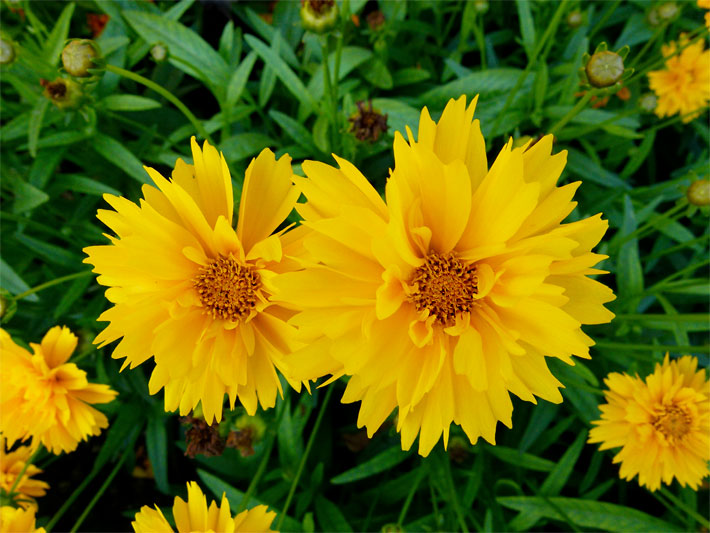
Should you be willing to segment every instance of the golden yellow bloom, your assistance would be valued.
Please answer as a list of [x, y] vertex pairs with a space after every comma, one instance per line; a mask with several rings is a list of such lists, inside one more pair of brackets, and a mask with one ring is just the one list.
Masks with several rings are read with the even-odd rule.
[[697, 0], [697, 6], [704, 9], [710, 9], [710, 0]]
[[497, 420], [510, 427], [513, 408], [509, 392], [534, 403], [535, 396], [561, 403], [560, 384], [546, 367], [545, 356], [553, 356], [573, 365], [572, 355], [589, 358], [588, 348], [594, 342], [579, 329], [582, 324], [606, 323], [614, 316], [601, 305], [615, 298], [610, 289], [586, 276], [603, 272], [591, 267], [605, 257], [591, 252], [609, 225], [598, 215], [567, 224], [560, 223], [577, 204], [571, 200], [580, 182], [555, 187], [566, 161], [566, 153], [551, 155], [552, 135], [515, 149], [509, 141], [489, 170], [479, 122], [473, 120], [475, 100], [467, 107], [465, 97], [449, 102], [436, 125], [425, 108], [421, 114], [418, 141], [396, 134], [394, 145], [395, 167], [386, 186], [386, 204], [355, 166], [337, 157], [340, 170], [318, 162], [304, 162], [302, 167], [309, 179], [296, 179], [309, 202], [297, 207], [311, 231], [302, 242], [312, 259], [303, 271], [285, 274], [278, 282], [282, 299], [304, 310], [291, 319], [311, 345], [294, 355], [294, 372], [311, 379], [327, 374], [351, 376], [342, 402], [362, 401], [358, 421], [372, 435], [396, 407], [403, 448], [408, 450], [419, 433], [419, 453], [426, 456], [442, 435], [446, 446], [451, 422], [460, 424], [473, 443], [480, 436], [494, 444]]
[[704, 50], [704, 40], [701, 39], [685, 48], [678, 54], [673, 56], [679, 48], [687, 44], [686, 36], [682, 35], [678, 44], [672, 42], [662, 47], [663, 56], [668, 58], [665, 63], [665, 69], [649, 72], [649, 85], [658, 97], [658, 104], [655, 111], [660, 118], [676, 114], [687, 115], [682, 121], [686, 123], [697, 117], [710, 102], [710, 50]]
[[66, 363], [77, 346], [77, 338], [68, 328], [56, 326], [48, 331], [40, 344], [30, 343], [34, 354], [15, 344], [8, 333], [0, 328], [0, 358], [2, 370], [0, 381], [0, 430], [10, 446], [17, 440], [33, 439], [32, 445], [42, 444], [53, 453], [72, 452], [81, 440], [85, 440], [92, 435], [98, 435], [108, 424], [107, 417], [89, 404], [110, 402], [118, 394], [106, 385], [89, 383], [85, 372], [72, 363]]
[[[27, 446], [21, 446], [11, 452], [6, 452], [6, 444], [4, 438], [0, 438], [0, 489], [8, 495], [25, 464], [32, 454], [32, 449]], [[46, 482], [30, 478], [43, 472], [34, 465], [29, 465], [26, 469], [20, 481], [15, 487], [14, 492], [20, 494], [14, 498], [18, 504], [25, 508], [35, 503], [33, 498], [44, 496], [49, 486]]]
[[[267, 511], [267, 505], [261, 505], [244, 511], [233, 517], [231, 513], [229, 503], [223, 494], [220, 507], [213, 500], [208, 508], [206, 498], [196, 482], [189, 482], [187, 503], [177, 496], [174, 501], [173, 513], [178, 533], [205, 532], [233, 533], [242, 532], [267, 532], [272, 531], [270, 527], [276, 515], [274, 511]], [[132, 525], [135, 533], [173, 533], [174, 531], [162, 512], [157, 506], [153, 509], [144, 505], [136, 515]]]
[[675, 477], [682, 486], [688, 485], [697, 490], [703, 478], [709, 474], [708, 465], [710, 458], [710, 381], [706, 380], [704, 369], [697, 370], [698, 360], [691, 356], [684, 356], [672, 362], [666, 354], [663, 364], [656, 364], [655, 371], [644, 379], [614, 372], [604, 379], [608, 389], [605, 393], [607, 403], [600, 406], [601, 420], [591, 422], [596, 426], [590, 432], [588, 443], [601, 443], [600, 450], [622, 447], [612, 462], [621, 463], [620, 474], [621, 479], [631, 480], [638, 474], [640, 484], [655, 492], [662, 483], [670, 484]]
[[299, 193], [292, 184], [291, 157], [285, 156], [278, 160], [268, 148], [252, 161], [246, 172], [236, 230], [232, 227], [233, 199], [231, 176], [224, 158], [206, 142], [202, 151], [192, 138], [193, 166], [178, 159], [170, 181], [151, 168], [145, 168], [157, 187], [145, 185], [140, 206], [122, 197], [105, 195], [105, 199], [115, 210], [99, 210], [97, 217], [115, 232], [110, 245], [94, 246], [84, 249], [101, 285], [107, 285], [106, 298], [115, 305], [98, 318], [111, 323], [94, 340], [102, 346], [121, 338], [113, 353], [113, 358], [127, 358], [123, 366], [133, 368], [153, 356], [156, 364], [148, 387], [152, 395], [165, 388], [165, 410], [187, 414], [201, 402], [206, 423], [221, 420], [224, 396], [227, 392], [232, 408], [237, 397], [251, 415], [257, 410], [257, 398], [263, 408], [272, 407], [281, 386], [275, 367], [284, 372], [284, 356], [292, 350], [293, 328], [285, 324], [291, 313], [269, 301], [274, 276], [289, 268], [288, 247], [295, 245], [299, 231], [273, 233], [292, 210]]
[[45, 533], [45, 528], [35, 528], [35, 508], [26, 509], [20, 508], [14, 508], [10, 506], [2, 506], [0, 509], [0, 533]]

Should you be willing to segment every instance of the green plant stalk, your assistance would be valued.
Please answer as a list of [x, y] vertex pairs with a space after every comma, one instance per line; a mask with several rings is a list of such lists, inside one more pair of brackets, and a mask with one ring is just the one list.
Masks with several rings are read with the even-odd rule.
[[691, 246], [702, 243], [710, 239], [710, 235], [704, 235], [694, 239], [681, 243], [672, 247], [661, 250], [648, 255], [644, 258], [647, 262], [664, 256], [665, 255], [670, 254]]
[[669, 219], [672, 221], [682, 217], [687, 206], [688, 205], [682, 203], [674, 206], [654, 220], [653, 223], [649, 222], [641, 226], [631, 233], [621, 238], [618, 242], [614, 243], [614, 247], [621, 247], [622, 245], [635, 238], [640, 238], [650, 230], [656, 229], [656, 225], [665, 219]]
[[421, 482], [426, 472], [426, 468], [422, 465], [420, 465], [418, 473], [405, 501], [401, 510], [397, 521], [397, 525], [398, 529], [402, 529], [402, 525], [412, 501]]
[[47, 532], [51, 531], [58, 521], [78, 497], [98, 473], [101, 470], [93, 469], [80, 485], [79, 485], [54, 515], [47, 525], [44, 526]]
[[559, 121], [548, 130], [548, 133], [553, 135], [562, 128], [572, 119], [580, 113], [588, 104], [592, 97], [596, 95], [599, 92], [590, 88], [584, 95]]
[[635, 56], [628, 66], [629, 68], [633, 68], [637, 65], [648, 50], [655, 42], [665, 31], [669, 23], [664, 23], [655, 31], [651, 38], [647, 41], [639, 52]]
[[670, 322], [706, 321], [710, 320], [710, 314], [704, 313], [698, 313], [692, 314], [677, 314], [673, 315], [661, 314], [617, 314], [614, 319], [615, 321], [626, 320], [635, 322], [641, 320], [648, 320]]
[[692, 346], [670, 345], [660, 344], [656, 345], [652, 344], [641, 344], [617, 342], [597, 341], [595, 345], [597, 347], [610, 349], [625, 350], [654, 351], [692, 352], [701, 353], [710, 353], [710, 346]]
[[14, 297], [15, 300], [19, 300], [24, 298], [30, 295], [55, 285], [59, 284], [76, 279], [87, 276], [92, 275], [92, 270], [87, 270], [58, 278], [44, 283], [32, 288]]
[[78, 531], [79, 528], [88, 515], [89, 513], [98, 501], [116, 476], [127, 456], [129, 451], [132, 451], [132, 448], [126, 448], [120, 459], [104, 482], [74, 524], [69, 533], [74, 533]]
[[452, 475], [447, 453], [445, 452], [438, 452], [443, 455], [442, 462], [446, 474], [447, 488], [447, 492], [446, 496], [450, 500], [449, 503], [453, 506], [456, 517], [462, 532], [468, 532], [468, 527], [465, 521], [458, 499]]
[[671, 493], [668, 489], [661, 487], [660, 489], [660, 493], [670, 500], [673, 504], [681, 509], [694, 519], [699, 524], [706, 529], [710, 529], [710, 521], [686, 505], [682, 500]]
[[328, 34], [322, 36], [321, 40], [323, 61], [324, 92], [328, 101], [327, 104], [327, 113], [330, 125], [329, 129], [330, 147], [332, 152], [336, 152], [336, 137], [337, 103], [334, 97], [333, 88], [333, 84], [331, 81], [330, 69], [328, 63], [330, 52], [330, 48]]
[[285, 503], [276, 526], [276, 530], [280, 531], [290, 505], [296, 490], [299, 481], [317, 434], [329, 400], [335, 387], [330, 386], [327, 390], [312, 430], [303, 455], [300, 462], [295, 476], [293, 480]]
[[15, 490], [20, 483], [27, 469], [33, 462], [43, 445], [39, 444], [32, 454], [24, 464], [24, 465], [16, 477], [14, 482], [9, 491], [8, 495], [12, 498]]
[[616, 9], [621, 3], [622, 0], [616, 0], [614, 3], [606, 12], [590, 32], [588, 36], [590, 40], [595, 33], [600, 30]]
[[483, 25], [482, 16], [477, 16], [475, 22], [473, 26], [474, 35], [479, 48], [481, 66], [484, 71], [487, 67], [487, 61], [485, 45], [485, 35]]
[[584, 127], [580, 127], [573, 132], [572, 133], [562, 132], [557, 136], [559, 140], [565, 140], [573, 138], [576, 139], [589, 133], [596, 130], [612, 124], [617, 121], [630, 116], [637, 115], [640, 111], [637, 109], [632, 109], [617, 114], [608, 119], [598, 123], [589, 125]]
[[106, 71], [111, 72], [141, 84], [159, 94], [178, 108], [192, 124], [200, 135], [214, 145], [214, 143], [209, 134], [204, 128], [201, 123], [181, 101], [169, 91], [157, 84], [151, 80], [140, 75], [108, 63], [105, 67]]
[[686, 118], [695, 116], [700, 112], [704, 111], [704, 107], [696, 111], [692, 111], [682, 115], [677, 115], [671, 118], [665, 120], [652, 125], [638, 132], [639, 134], [644, 135], [652, 131], [656, 131], [664, 128], [674, 124], [681, 121]]
[[492, 127], [493, 135], [496, 135], [497, 130], [501, 120], [512, 103], [515, 96], [523, 84], [526, 78], [536, 63], [539, 54], [548, 38], [555, 32], [564, 13], [569, 0], [562, 0], [554, 14], [552, 19], [545, 32], [535, 48], [531, 57], [525, 69], [519, 76], [512, 90], [509, 92], [503, 107]]
[[667, 277], [663, 280], [655, 284], [641, 295], [651, 294], [661, 289], [670, 282], [676, 278], [681, 277], [698, 269], [710, 264], [710, 260], [706, 260], [699, 263], [690, 265], [680, 270], [679, 270]]

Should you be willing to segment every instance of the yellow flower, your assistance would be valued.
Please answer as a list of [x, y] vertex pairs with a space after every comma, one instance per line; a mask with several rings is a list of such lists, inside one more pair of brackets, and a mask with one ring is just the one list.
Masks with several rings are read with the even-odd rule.
[[[21, 446], [11, 452], [6, 452], [6, 444], [4, 438], [0, 438], [0, 490], [8, 494], [15, 483], [18, 475], [21, 472], [32, 453], [32, 449], [27, 446]], [[14, 498], [20, 506], [26, 508], [35, 503], [33, 498], [44, 496], [49, 486], [47, 483], [39, 480], [31, 479], [31, 477], [42, 473], [42, 470], [33, 465], [28, 465], [20, 481], [15, 487], [14, 492], [20, 494]]]
[[0, 509], [0, 533], [45, 533], [45, 528], [36, 528], [35, 523], [35, 508], [26, 509], [20, 508], [14, 508], [10, 506], [2, 506]]
[[601, 420], [591, 422], [596, 426], [590, 432], [588, 443], [601, 443], [600, 450], [622, 447], [612, 462], [621, 463], [620, 474], [621, 479], [631, 480], [638, 474], [640, 484], [655, 492], [662, 483], [670, 484], [675, 476], [682, 486], [688, 485], [697, 490], [703, 478], [709, 474], [708, 465], [710, 458], [710, 381], [706, 380], [704, 369], [697, 371], [698, 359], [691, 356], [685, 356], [671, 362], [666, 354], [663, 364], [656, 364], [655, 371], [643, 379], [613, 372], [604, 380], [609, 390], [605, 392], [607, 403], [600, 406]]
[[710, 0], [697, 0], [697, 6], [704, 9], [710, 9]]
[[460, 424], [473, 443], [480, 436], [494, 444], [497, 420], [510, 427], [513, 407], [508, 392], [535, 403], [535, 396], [561, 403], [560, 384], [546, 367], [545, 356], [556, 357], [572, 365], [571, 355], [588, 358], [593, 341], [581, 331], [580, 325], [606, 323], [614, 316], [601, 305], [615, 298], [610, 289], [586, 276], [602, 272], [591, 267], [605, 257], [591, 252], [609, 225], [599, 215], [567, 224], [560, 223], [577, 205], [571, 200], [580, 182], [555, 187], [566, 161], [566, 153], [551, 155], [552, 135], [515, 149], [509, 141], [489, 170], [479, 122], [473, 120], [475, 99], [467, 109], [465, 97], [448, 103], [437, 125], [423, 109], [417, 142], [396, 135], [394, 145], [395, 167], [386, 186], [386, 204], [356, 167], [337, 157], [340, 169], [307, 160], [302, 166], [309, 179], [296, 179], [309, 202], [297, 207], [310, 230], [302, 245], [312, 256], [304, 271], [285, 274], [278, 282], [282, 299], [304, 310], [292, 319], [310, 345], [294, 355], [294, 373], [313, 379], [324, 374], [351, 375], [342, 402], [362, 401], [358, 421], [372, 435], [396, 407], [404, 450], [420, 435], [419, 453], [426, 456], [442, 435], [446, 446], [451, 422]]
[[[206, 498], [196, 482], [188, 482], [188, 495], [187, 502], [176, 496], [172, 510], [178, 533], [203, 532], [234, 533], [239, 532], [267, 532], [272, 531], [270, 527], [276, 515], [274, 511], [267, 511], [267, 505], [261, 505], [244, 511], [233, 517], [231, 513], [229, 503], [223, 494], [220, 507], [213, 500], [208, 508]], [[132, 525], [135, 533], [174, 533], [173, 529], [157, 506], [153, 509], [144, 505], [136, 515]]]
[[682, 34], [679, 43], [672, 42], [662, 47], [662, 53], [667, 59], [665, 63], [665, 69], [649, 72], [649, 85], [658, 97], [658, 104], [655, 111], [660, 118], [676, 114], [687, 115], [682, 121], [686, 123], [699, 116], [701, 112], [710, 102], [710, 50], [704, 50], [704, 40], [701, 39], [683, 49], [680, 53], [676, 54], [677, 50], [687, 44], [686, 37]]
[[274, 366], [284, 373], [284, 356], [292, 350], [293, 328], [285, 324], [290, 312], [269, 301], [274, 276], [290, 267], [286, 255], [300, 231], [273, 233], [292, 210], [299, 194], [291, 181], [290, 156], [277, 160], [268, 148], [252, 161], [246, 172], [236, 229], [232, 228], [233, 194], [230, 173], [224, 158], [206, 142], [202, 151], [192, 138], [193, 166], [178, 159], [170, 181], [151, 168], [145, 168], [157, 187], [145, 185], [139, 205], [119, 196], [105, 195], [105, 199], [115, 210], [99, 210], [97, 217], [115, 232], [110, 245], [95, 246], [84, 249], [101, 285], [107, 285], [106, 298], [115, 305], [98, 318], [111, 323], [94, 340], [102, 346], [122, 338], [113, 353], [113, 358], [127, 358], [123, 366], [133, 368], [153, 356], [156, 364], [148, 388], [152, 395], [165, 388], [165, 410], [187, 414], [201, 402], [206, 423], [221, 419], [225, 392], [233, 408], [237, 396], [250, 414], [255, 414], [258, 400], [263, 408], [272, 407], [281, 385]]
[[34, 354], [15, 344], [8, 333], [0, 328], [0, 360], [3, 371], [0, 381], [0, 430], [10, 446], [17, 440], [33, 439], [32, 447], [40, 443], [53, 453], [72, 452], [80, 441], [99, 434], [108, 424], [107, 417], [89, 404], [110, 402], [118, 394], [106, 385], [89, 383], [85, 372], [72, 363], [66, 363], [77, 346], [77, 338], [68, 328], [56, 326], [48, 331], [40, 344], [31, 343]]

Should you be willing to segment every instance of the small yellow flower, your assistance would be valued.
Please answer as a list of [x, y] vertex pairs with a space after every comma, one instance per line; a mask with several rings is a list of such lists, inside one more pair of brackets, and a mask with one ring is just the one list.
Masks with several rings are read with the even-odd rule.
[[[16, 481], [17, 477], [25, 466], [25, 464], [32, 454], [32, 449], [27, 446], [21, 446], [11, 452], [6, 452], [6, 444], [4, 438], [0, 438], [0, 489], [8, 494]], [[43, 472], [34, 465], [28, 465], [20, 481], [15, 487], [14, 492], [19, 493], [15, 498], [16, 502], [25, 509], [34, 503], [33, 499], [45, 495], [49, 485], [45, 482], [30, 478]]]
[[33, 439], [32, 445], [42, 444], [53, 453], [70, 452], [77, 448], [78, 442], [98, 433], [109, 425], [106, 416], [89, 405], [110, 402], [118, 394], [106, 385], [89, 383], [85, 372], [72, 363], [66, 363], [77, 346], [77, 338], [68, 328], [56, 326], [48, 331], [40, 344], [31, 343], [33, 354], [14, 343], [9, 334], [0, 328], [0, 360], [3, 371], [0, 380], [0, 430], [10, 446], [17, 440]]
[[677, 50], [687, 44], [687, 39], [682, 35], [678, 43], [672, 42], [662, 47], [662, 53], [667, 59], [663, 70], [649, 72], [649, 86], [658, 96], [658, 103], [655, 112], [660, 118], [676, 114], [686, 115], [682, 122], [686, 123], [697, 117], [710, 102], [710, 50], [704, 50], [704, 40], [701, 39], [683, 49], [680, 53], [676, 54]]
[[[208, 508], [206, 498], [196, 482], [189, 482], [187, 502], [176, 496], [172, 510], [178, 533], [216, 532], [223, 533], [256, 532], [255, 533], [273, 531], [270, 527], [277, 513], [268, 510], [266, 505], [261, 505], [244, 511], [233, 517], [231, 513], [229, 503], [223, 494], [220, 507], [213, 500]], [[135, 533], [174, 533], [173, 529], [157, 505], [154, 510], [144, 505], [136, 515], [132, 525]]]
[[710, 0], [697, 0], [697, 6], [704, 9], [710, 9]]
[[20, 508], [16, 508], [9, 506], [2, 506], [0, 509], [0, 533], [45, 533], [45, 528], [36, 528], [35, 523], [35, 508], [26, 509]]
[[688, 485], [697, 490], [703, 478], [709, 474], [708, 465], [710, 457], [710, 382], [706, 379], [705, 370], [697, 370], [698, 359], [687, 355], [671, 362], [667, 353], [663, 364], [656, 364], [655, 371], [644, 379], [614, 372], [604, 379], [608, 389], [605, 393], [607, 403], [600, 406], [601, 420], [591, 422], [596, 426], [590, 432], [588, 443], [601, 443], [600, 450], [622, 447], [613, 461], [621, 464], [620, 475], [621, 479], [631, 480], [638, 474], [640, 484], [655, 492], [662, 483], [669, 484], [676, 478], [682, 486]]

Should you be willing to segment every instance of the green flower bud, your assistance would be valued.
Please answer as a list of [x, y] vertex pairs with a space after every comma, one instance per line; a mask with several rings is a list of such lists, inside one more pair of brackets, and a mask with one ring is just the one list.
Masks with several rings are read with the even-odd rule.
[[686, 192], [686, 196], [690, 204], [700, 207], [710, 206], [710, 180], [697, 180], [692, 183]]
[[657, 10], [658, 16], [662, 21], [669, 21], [674, 19], [679, 13], [679, 9], [678, 5], [674, 2], [667, 2], [660, 5]]
[[657, 98], [655, 94], [651, 93], [645, 93], [639, 98], [638, 103], [639, 106], [643, 111], [651, 113], [656, 109], [657, 103]]
[[569, 28], [575, 29], [582, 25], [584, 19], [583, 15], [578, 9], [569, 13], [566, 19], [566, 22]]
[[588, 80], [591, 85], [598, 88], [608, 87], [621, 80], [624, 73], [624, 63], [620, 54], [606, 50], [594, 52], [588, 61], [585, 68], [585, 72]]
[[68, 43], [63, 50], [61, 56], [64, 69], [71, 75], [77, 77], [87, 77], [91, 76], [89, 69], [95, 68], [97, 58], [99, 58], [99, 53], [96, 45], [93, 40], [84, 39], [79, 40], [73, 40]]
[[403, 533], [404, 529], [400, 526], [395, 523], [390, 523], [384, 525], [381, 530], [381, 533]]
[[474, 5], [474, 8], [477, 13], [483, 14], [487, 12], [489, 8], [489, 4], [487, 0], [475, 0], [473, 1]]
[[304, 28], [318, 33], [322, 33], [328, 31], [335, 25], [338, 15], [338, 10], [337, 5], [334, 0], [301, 0], [301, 6], [300, 15]]
[[6, 65], [11, 63], [15, 60], [16, 56], [15, 47], [13, 43], [3, 35], [0, 39], [0, 65]]
[[80, 85], [71, 79], [62, 78], [58, 78], [50, 83], [44, 80], [40, 82], [45, 89], [43, 94], [53, 102], [61, 110], [75, 109], [80, 105], [83, 98], [83, 93]]
[[160, 43], [158, 43], [150, 48], [150, 53], [153, 59], [157, 62], [162, 62], [166, 60], [168, 55], [168, 51], [167, 47]]

